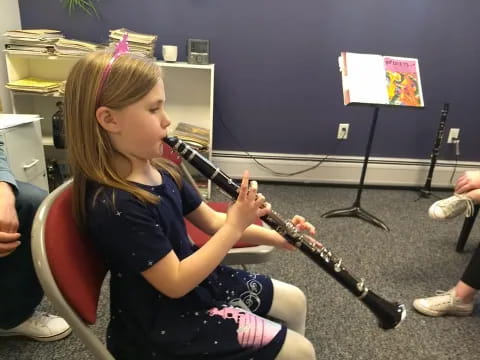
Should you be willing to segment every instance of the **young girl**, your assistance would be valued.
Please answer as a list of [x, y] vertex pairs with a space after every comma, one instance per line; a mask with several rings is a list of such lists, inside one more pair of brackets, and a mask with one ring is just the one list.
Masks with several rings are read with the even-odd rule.
[[[107, 332], [107, 345], [116, 359], [252, 359], [305, 360], [315, 359], [314, 347], [304, 336], [306, 309], [305, 295], [296, 287], [264, 276], [219, 265], [223, 258], [236, 242], [241, 240], [255, 244], [269, 244], [284, 248], [292, 248], [282, 237], [272, 230], [252, 225], [256, 218], [269, 213], [270, 208], [252, 180], [249, 185], [248, 173], [244, 173], [238, 198], [229, 209], [227, 215], [216, 212], [203, 202], [189, 184], [182, 181], [176, 168], [165, 160], [158, 160], [162, 155], [162, 142], [170, 122], [164, 108], [166, 99], [160, 69], [153, 61], [128, 54], [125, 38], [114, 54], [107, 52], [95, 52], [78, 61], [68, 77], [65, 96], [68, 147], [74, 178], [73, 190], [74, 214], [78, 223], [94, 242], [103, 256], [111, 274], [111, 292], [110, 321]], [[213, 237], [200, 250], [192, 246], [185, 229], [184, 217]], [[314, 233], [314, 227], [297, 215], [292, 221], [299, 229]], [[278, 318], [284, 325], [269, 321], [266, 317]]]

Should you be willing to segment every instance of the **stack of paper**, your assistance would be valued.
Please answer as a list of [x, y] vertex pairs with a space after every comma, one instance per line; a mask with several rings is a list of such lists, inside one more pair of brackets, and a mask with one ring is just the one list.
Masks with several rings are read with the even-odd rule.
[[5, 32], [4, 35], [7, 39], [5, 47], [9, 51], [22, 53], [45, 54], [53, 53], [54, 49], [54, 43], [63, 36], [61, 32], [57, 30], [41, 29], [26, 29], [22, 30], [13, 30]]
[[33, 92], [38, 93], [48, 93], [58, 91], [62, 85], [62, 81], [56, 81], [46, 80], [38, 78], [32, 77], [28, 77], [10, 82], [5, 85], [6, 88], [17, 91]]
[[102, 47], [101, 45], [94, 43], [89, 42], [70, 39], [60, 38], [54, 45], [55, 50], [55, 54], [61, 56], [82, 56], [90, 52], [96, 51]]
[[124, 33], [128, 33], [128, 41], [130, 52], [149, 57], [153, 57], [157, 38], [157, 35], [153, 35], [140, 33], [124, 28], [114, 30], [110, 30], [109, 41], [112, 48], [122, 39]]

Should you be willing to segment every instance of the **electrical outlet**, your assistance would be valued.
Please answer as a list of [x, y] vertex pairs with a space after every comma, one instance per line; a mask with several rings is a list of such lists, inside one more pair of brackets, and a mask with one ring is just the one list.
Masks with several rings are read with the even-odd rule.
[[339, 139], [344, 140], [348, 138], [349, 124], [347, 123], [340, 123], [338, 127], [337, 135], [337, 139]]
[[460, 129], [458, 128], [450, 128], [450, 131], [449, 131], [447, 143], [454, 143], [454, 140], [459, 140], [459, 135]]

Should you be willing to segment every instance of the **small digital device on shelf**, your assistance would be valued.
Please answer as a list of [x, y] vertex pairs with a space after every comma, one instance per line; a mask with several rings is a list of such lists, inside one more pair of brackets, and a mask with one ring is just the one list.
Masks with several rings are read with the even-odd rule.
[[187, 39], [187, 62], [191, 64], [195, 64], [204, 65], [209, 64], [209, 60], [210, 48], [209, 40], [195, 39]]

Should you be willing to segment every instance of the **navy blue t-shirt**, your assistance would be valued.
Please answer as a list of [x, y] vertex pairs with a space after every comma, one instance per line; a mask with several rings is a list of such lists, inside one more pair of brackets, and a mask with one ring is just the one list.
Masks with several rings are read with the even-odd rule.
[[274, 359], [283, 344], [286, 329], [282, 328], [269, 343], [246, 345], [239, 342], [238, 332], [239, 322], [225, 316], [212, 315], [211, 308], [220, 309], [238, 305], [262, 317], [270, 310], [273, 294], [272, 280], [265, 276], [227, 267], [220, 266], [192, 291], [178, 299], [169, 298], [154, 288], [141, 274], [173, 250], [181, 261], [197, 250], [188, 238], [183, 217], [197, 208], [203, 202], [194, 189], [186, 182], [179, 188], [168, 172], [161, 172], [163, 180], [162, 185], [152, 186], [134, 184], [160, 197], [157, 204], [144, 203], [128, 192], [117, 189], [105, 188], [95, 197], [97, 186], [90, 186], [88, 200], [89, 207], [87, 218], [89, 234], [101, 253], [110, 271], [110, 308], [111, 316], [107, 334], [107, 345], [117, 359], [208, 359]]

